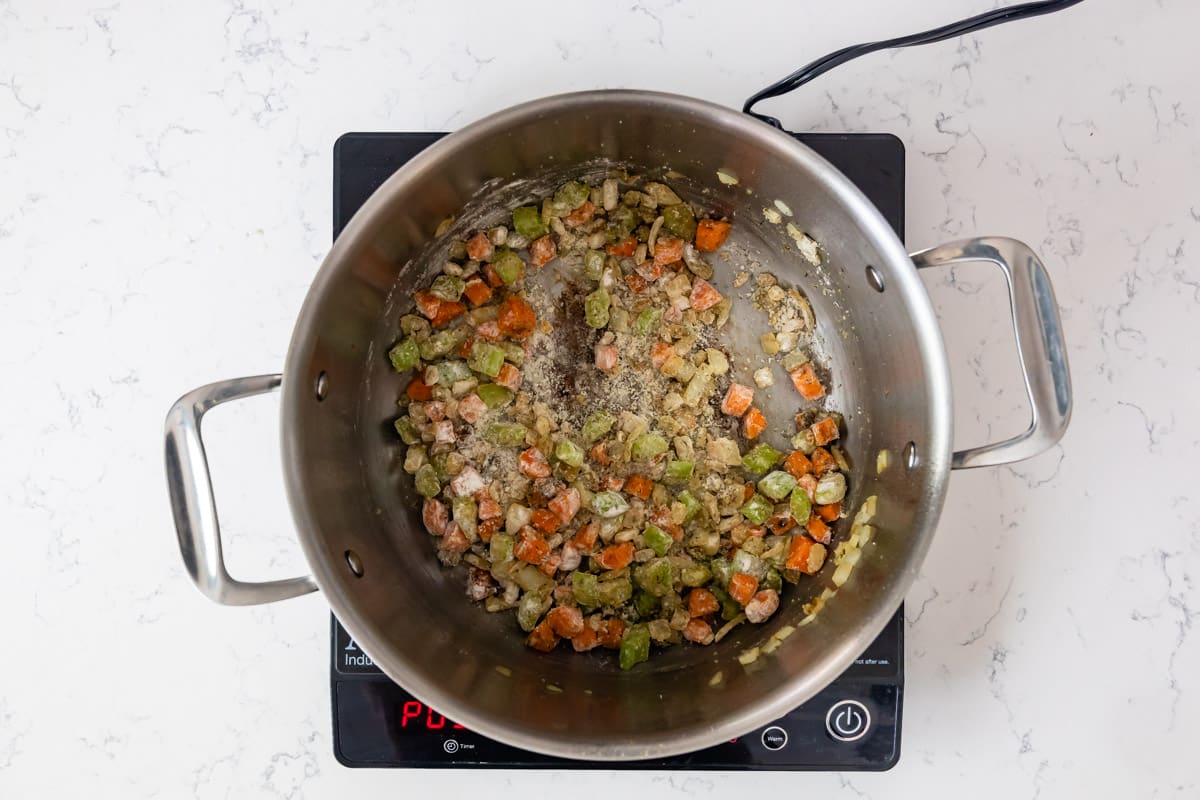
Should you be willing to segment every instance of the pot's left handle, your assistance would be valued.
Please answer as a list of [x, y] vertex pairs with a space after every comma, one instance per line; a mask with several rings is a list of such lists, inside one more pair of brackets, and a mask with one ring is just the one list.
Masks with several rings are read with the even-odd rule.
[[190, 576], [202, 593], [215, 602], [230, 605], [251, 605], [275, 602], [313, 592], [318, 588], [311, 576], [263, 582], [245, 582], [234, 579], [227, 572], [223, 559], [219, 523], [205, 449], [201, 434], [201, 420], [207, 411], [223, 403], [273, 391], [280, 387], [282, 376], [277, 374], [232, 379], [203, 386], [184, 395], [170, 408], [165, 425], [165, 452], [167, 481], [178, 540], [183, 559]]

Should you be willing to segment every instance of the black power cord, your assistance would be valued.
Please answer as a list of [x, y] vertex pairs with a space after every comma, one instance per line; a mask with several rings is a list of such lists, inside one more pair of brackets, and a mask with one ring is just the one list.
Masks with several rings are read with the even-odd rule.
[[1082, 0], [1041, 0], [997, 9], [924, 32], [887, 40], [850, 46], [829, 54], [812, 62], [750, 97], [743, 106], [744, 112], [782, 130], [782, 125], [777, 118], [754, 112], [752, 107], [763, 100], [787, 94], [832, 69], [854, 59], [880, 50], [900, 48], [939, 42], [971, 33], [996, 25], [1060, 11], [1084, 1]]

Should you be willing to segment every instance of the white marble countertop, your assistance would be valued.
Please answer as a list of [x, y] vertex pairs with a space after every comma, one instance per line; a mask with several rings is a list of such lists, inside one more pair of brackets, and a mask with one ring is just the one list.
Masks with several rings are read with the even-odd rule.
[[[574, 89], [639, 86], [696, 95], [730, 105], [809, 59], [847, 43], [911, 32], [995, 6], [991, 0], [824, 2], [578, 4], [362, 2], [89, 3], [0, 0], [0, 454], [0, 599], [10, 626], [0, 658], [0, 797], [188, 797], [478, 796], [495, 788], [534, 797], [561, 788], [581, 797], [651, 789], [658, 796], [727, 797], [762, 788], [800, 797], [1200, 797], [1200, 585], [1200, 501], [1194, 464], [1198, 438], [1200, 276], [1190, 252], [1200, 240], [1200, 100], [1195, 57], [1200, 6], [1190, 0], [1093, 0], [1068, 12], [953, 42], [856, 61], [770, 108], [793, 130], [895, 132], [907, 145], [908, 246], [915, 249], [969, 234], [1011, 234], [1043, 254], [1062, 305], [1076, 396], [1072, 429], [1052, 452], [1016, 467], [955, 474], [933, 550], [908, 600], [907, 693], [902, 761], [888, 774], [350, 772], [333, 760], [329, 729], [327, 609], [319, 595], [261, 609], [220, 608], [205, 601], [184, 576], [174, 539], [160, 458], [163, 413], [181, 392], [207, 381], [280, 368], [295, 314], [330, 240], [330, 147], [344, 130], [447, 130], [520, 100]], [[957, 441], [966, 445], [1018, 431], [1027, 420], [1000, 278], [983, 266], [925, 276], [944, 327], [955, 382]], [[206, 423], [233, 571], [252, 578], [302, 570], [279, 479], [275, 399], [262, 399], [216, 414]]]

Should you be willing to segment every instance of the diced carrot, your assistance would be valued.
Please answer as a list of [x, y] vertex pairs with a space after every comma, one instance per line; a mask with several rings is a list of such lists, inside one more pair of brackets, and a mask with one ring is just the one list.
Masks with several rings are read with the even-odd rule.
[[639, 475], [631, 475], [627, 481], [625, 487], [625, 491], [643, 500], [648, 500], [653, 489], [653, 483], [646, 477]]
[[597, 463], [604, 466], [608, 465], [610, 462], [605, 442], [601, 442], [593, 446], [589, 452], [591, 459]]
[[664, 267], [652, 260], [648, 260], [634, 267], [635, 271], [648, 283], [652, 283], [662, 276]]
[[743, 503], [747, 502], [756, 494], [756, 485], [752, 482], [746, 482], [743, 487]]
[[474, 345], [477, 340], [475, 336], [468, 336], [459, 347], [457, 352], [460, 358], [469, 358], [472, 353]]
[[447, 526], [445, 534], [442, 537], [438, 545], [439, 549], [447, 553], [461, 553], [466, 551], [470, 546], [470, 542], [461, 528], [456, 522], [450, 522]]
[[581, 526], [575, 535], [573, 542], [576, 548], [583, 553], [590, 553], [595, 546], [599, 532], [599, 524], [593, 521]]
[[802, 476], [812, 471], [812, 462], [800, 451], [797, 450], [792, 452], [784, 462], [784, 469], [794, 477], [798, 479]]
[[560, 640], [559, 636], [555, 633], [548, 619], [546, 619], [537, 625], [531, 632], [526, 640], [526, 644], [531, 648], [543, 652], [551, 652], [558, 644]]
[[788, 373], [795, 386], [803, 398], [811, 401], [819, 399], [825, 395], [825, 390], [815, 373], [811, 363], [807, 363]]
[[689, 620], [682, 632], [685, 639], [694, 643], [702, 645], [706, 645], [711, 644], [714, 640], [714, 635], [710, 625], [702, 619], [696, 618]]
[[501, 304], [496, 322], [500, 331], [505, 334], [514, 338], [520, 339], [524, 338], [533, 332], [536, 326], [536, 316], [530, 304], [517, 295], [510, 294]]
[[566, 638], [571, 638], [577, 636], [583, 632], [585, 628], [582, 613], [579, 608], [572, 606], [557, 606], [548, 612], [546, 620], [557, 635]]
[[602, 489], [605, 491], [610, 491], [617, 492], [622, 490], [625, 484], [625, 479], [618, 476], [607, 476], [602, 483]]
[[798, 571], [808, 574], [815, 574], [820, 568], [824, 562], [826, 554], [825, 547], [802, 535], [794, 535], [790, 541], [785, 563], [785, 569]]
[[601, 646], [612, 649], [619, 649], [621, 641], [626, 628], [626, 623], [620, 619], [614, 618], [610, 618], [602, 620], [597, 630], [598, 639]]
[[576, 227], [588, 221], [593, 217], [595, 210], [595, 206], [589, 199], [569, 213], [564, 219], [565, 224], [571, 227]]
[[841, 502], [817, 506], [815, 510], [817, 515], [824, 521], [828, 523], [834, 521], [840, 516], [841, 510]]
[[553, 238], [548, 234], [531, 241], [529, 247], [531, 257], [530, 262], [534, 268], [539, 268], [555, 258], [557, 255], [557, 248]]
[[492, 289], [481, 279], [477, 277], [473, 277], [465, 283], [464, 294], [472, 305], [476, 307], [480, 306], [487, 302], [491, 297], [493, 293]]
[[717, 612], [720, 608], [719, 602], [714, 594], [706, 589], [700, 588], [693, 588], [688, 596], [688, 608], [689, 614], [693, 617], [702, 617]]
[[474, 496], [477, 502], [478, 516], [483, 520], [499, 519], [503, 517], [504, 513], [501, 504], [491, 497], [486, 489], [479, 492]]
[[432, 388], [425, 383], [422, 376], [417, 375], [413, 377], [406, 389], [406, 394], [410, 400], [419, 401], [427, 401], [432, 399]]
[[673, 354], [672, 346], [660, 341], [655, 341], [651, 347], [650, 354], [650, 359], [652, 364], [656, 369], [660, 369]]
[[635, 547], [632, 542], [623, 542], [604, 547], [595, 557], [598, 564], [606, 570], [620, 569], [629, 565], [634, 559]]
[[758, 579], [751, 575], [739, 572], [734, 574], [730, 579], [728, 587], [728, 593], [733, 599], [743, 606], [751, 600], [758, 587]]
[[817, 447], [810, 458], [813, 466], [814, 474], [821, 475], [836, 468], [836, 462], [827, 449], [821, 447]]
[[597, 632], [591, 628], [585, 625], [583, 631], [571, 639], [572, 646], [576, 652], [584, 652], [592, 650], [600, 644]]
[[436, 328], [444, 326], [466, 312], [466, 305], [460, 302], [448, 302], [444, 301], [440, 303], [437, 313], [431, 320], [432, 326]]
[[413, 296], [415, 303], [420, 314], [431, 320], [438, 314], [439, 307], [443, 301], [428, 291], [416, 291]]
[[557, 553], [552, 553], [538, 566], [539, 571], [552, 578], [561, 563], [561, 555]]
[[698, 222], [695, 240], [696, 249], [702, 252], [712, 252], [718, 249], [724, 242], [730, 231], [731, 225], [727, 222], [711, 220], [702, 220]]
[[814, 513], [807, 522], [806, 529], [810, 537], [821, 544], [828, 544], [831, 538], [831, 530], [821, 518]]
[[597, 344], [594, 349], [594, 363], [597, 368], [603, 371], [613, 370], [616, 367], [618, 359], [618, 349], [616, 345], [610, 344]]
[[626, 257], [634, 255], [637, 248], [638, 242], [635, 237], [630, 236], [618, 242], [606, 246], [606, 250], [607, 254], [617, 257]]
[[470, 393], [462, 398], [458, 404], [458, 414], [464, 420], [469, 423], [474, 424], [485, 415], [488, 409], [481, 399], [474, 393]]
[[445, 504], [433, 498], [428, 498], [424, 500], [422, 511], [422, 521], [430, 535], [440, 536], [444, 534], [449, 520], [449, 515]]
[[520, 371], [513, 365], [506, 362], [501, 367], [500, 372], [494, 380], [496, 384], [506, 387], [515, 392], [519, 389], [522, 381], [522, 376]]
[[815, 423], [810, 427], [816, 444], [822, 446], [838, 439], [840, 435], [837, 423], [832, 417], [828, 417]]
[[736, 383], [731, 383], [725, 395], [721, 405], [721, 411], [726, 414], [738, 417], [742, 416], [750, 407], [753, 401], [754, 388]]
[[569, 524], [581, 509], [581, 497], [578, 489], [571, 487], [559, 492], [549, 503], [549, 507], [558, 517], [562, 524]]
[[534, 479], [546, 478], [552, 474], [552, 470], [547, 459], [536, 446], [523, 451], [518, 458], [518, 465], [521, 472], [527, 477]]
[[503, 286], [504, 282], [491, 263], [484, 265], [482, 269], [486, 281], [489, 286], [494, 289]]
[[549, 545], [540, 533], [530, 526], [525, 526], [519, 531], [517, 539], [514, 544], [513, 553], [516, 558], [531, 564], [539, 564], [549, 555]]
[[632, 273], [625, 276], [624, 279], [632, 292], [636, 295], [643, 293], [647, 287], [647, 282], [640, 274]]
[[491, 320], [479, 323], [475, 330], [479, 338], [488, 341], [499, 341], [505, 337], [499, 326], [497, 321]]
[[484, 231], [479, 231], [467, 241], [466, 246], [467, 254], [470, 259], [477, 261], [485, 261], [491, 258], [494, 252], [494, 246]]
[[798, 486], [806, 493], [810, 501], [814, 500], [817, 480], [813, 474], [809, 473], [798, 477], [797, 482]]
[[702, 311], [711, 308], [721, 302], [724, 298], [711, 284], [698, 276], [694, 281], [689, 299], [692, 308], [698, 311]]
[[498, 532], [501, 526], [502, 521], [498, 519], [487, 519], [481, 521], [477, 528], [477, 533], [481, 541], [488, 544], [494, 534]]
[[655, 242], [654, 261], [657, 265], [664, 266], [680, 260], [683, 256], [684, 240], [674, 237], [660, 235]]
[[538, 509], [533, 512], [532, 521], [533, 526], [543, 533], [549, 534], [555, 532], [562, 524], [557, 514], [550, 510], [546, 509]]
[[762, 412], [755, 407], [751, 407], [746, 413], [743, 419], [743, 431], [745, 436], [749, 439], [753, 440], [758, 436], [766, 429], [767, 423], [766, 419]]
[[788, 509], [785, 508], [775, 512], [767, 520], [765, 524], [766, 528], [770, 529], [772, 533], [778, 535], [786, 532], [796, 525], [796, 521]]

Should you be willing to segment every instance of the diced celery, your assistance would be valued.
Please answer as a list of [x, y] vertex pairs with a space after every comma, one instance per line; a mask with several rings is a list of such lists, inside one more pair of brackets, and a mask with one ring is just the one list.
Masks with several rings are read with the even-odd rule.
[[511, 578], [524, 590], [538, 594], [548, 595], [555, 585], [554, 580], [545, 575], [537, 568], [531, 564], [519, 563], [513, 567]]
[[484, 383], [475, 388], [475, 392], [489, 409], [496, 409], [510, 404], [514, 399], [514, 393], [506, 387], [491, 383]]
[[599, 288], [587, 296], [584, 301], [585, 321], [588, 326], [595, 329], [603, 328], [609, 323], [611, 298], [607, 290]]
[[804, 488], [798, 486], [792, 491], [789, 502], [791, 514], [798, 524], [802, 526], [807, 522], [811, 513], [811, 502]]
[[437, 382], [443, 385], [450, 386], [456, 382], [469, 379], [473, 377], [471, 370], [467, 362], [459, 360], [440, 361], [436, 366], [431, 368], [435, 369], [438, 377]]
[[455, 497], [452, 501], [452, 517], [469, 539], [475, 540], [477, 530], [477, 503], [471, 496]]
[[657, 555], [662, 556], [666, 554], [674, 541], [671, 535], [651, 523], [643, 530], [643, 540], [646, 546], [654, 550]]
[[837, 471], [825, 475], [820, 478], [815, 489], [814, 496], [815, 502], [820, 505], [824, 505], [839, 502], [843, 499], [846, 493], [846, 483], [845, 476]]
[[533, 512], [531, 508], [515, 503], [511, 503], [505, 511], [505, 531], [514, 536], [518, 534], [520, 530], [531, 522]]
[[762, 495], [756, 494], [742, 506], [740, 510], [743, 516], [751, 522], [757, 525], [765, 522], [771, 515], [773, 508], [772, 504], [765, 498]]
[[541, 216], [540, 209], [536, 206], [522, 206], [513, 210], [513, 226], [517, 233], [531, 240], [535, 239], [547, 233], [548, 229]]
[[492, 563], [495, 564], [513, 560], [513, 555], [514, 537], [507, 533], [497, 532], [492, 535], [489, 544], [489, 556]]
[[419, 468], [414, 478], [415, 487], [418, 493], [427, 498], [435, 497], [441, 491], [441, 486], [437, 476], [437, 472], [433, 465], [426, 463]]
[[625, 239], [632, 233], [638, 222], [635, 212], [630, 208], [622, 206], [610, 212], [607, 234], [609, 240], [613, 242]]
[[680, 203], [668, 206], [661, 211], [664, 219], [663, 227], [672, 234], [682, 239], [686, 242], [692, 242], [696, 234], [697, 222], [691, 208], [685, 203]]
[[567, 214], [582, 204], [588, 199], [591, 190], [585, 185], [576, 181], [569, 181], [557, 190], [553, 199], [554, 210], [561, 216]]
[[682, 503], [686, 510], [684, 522], [688, 522], [695, 518], [702, 509], [700, 502], [687, 490], [683, 490], [679, 494], [677, 498], [680, 503]]
[[654, 616], [658, 611], [661, 605], [659, 597], [644, 591], [640, 591], [634, 594], [634, 606], [638, 613], [639, 617], [644, 619]]
[[554, 456], [559, 461], [570, 466], [577, 467], [581, 467], [584, 459], [584, 452], [577, 444], [565, 438], [558, 441], [555, 446]]
[[727, 558], [719, 557], [711, 560], [709, 566], [718, 585], [722, 587], [727, 586], [730, 579], [733, 573], [732, 562]]
[[711, 586], [710, 589], [717, 598], [721, 608], [720, 616], [722, 620], [727, 622], [739, 616], [742, 612], [742, 608], [723, 588], [716, 586]]
[[670, 460], [666, 467], [663, 480], [669, 483], [686, 483], [691, 477], [693, 473], [695, 465], [695, 461], [685, 460]]
[[572, 573], [572, 586], [576, 602], [581, 606], [592, 608], [601, 606], [597, 576], [578, 570]]
[[758, 482], [758, 489], [762, 494], [771, 499], [777, 501], [783, 500], [797, 485], [796, 479], [788, 472], [776, 470], [769, 473]]
[[619, 652], [619, 664], [621, 669], [626, 670], [630, 669], [637, 664], [648, 660], [650, 647], [650, 637], [648, 625], [638, 623], [631, 626], [626, 630], [622, 639]]
[[448, 453], [444, 452], [435, 453], [430, 456], [430, 462], [434, 468], [437, 479], [442, 483], [446, 482], [450, 475], [448, 467]]
[[525, 355], [524, 348], [519, 344], [515, 342], [505, 341], [497, 344], [505, 352], [505, 359], [519, 367], [523, 366]]
[[420, 358], [420, 353], [416, 338], [408, 336], [392, 348], [388, 354], [390, 360], [395, 370], [399, 372], [409, 370], [416, 366]]
[[597, 410], [591, 414], [583, 426], [582, 430], [582, 434], [585, 440], [589, 443], [594, 442], [607, 434], [611, 429], [615, 423], [615, 418], [608, 412], [601, 410]]
[[432, 361], [448, 354], [458, 347], [464, 340], [467, 334], [466, 328], [461, 327], [436, 332], [423, 341], [419, 341], [419, 351], [421, 359], [425, 361]]
[[669, 560], [665, 558], [655, 558], [637, 567], [634, 571], [634, 579], [640, 588], [656, 596], [661, 597], [671, 591], [673, 582], [673, 572]]
[[405, 416], [401, 416], [395, 420], [394, 425], [395, 429], [405, 444], [412, 445], [420, 442], [420, 435], [412, 418]]
[[415, 475], [421, 467], [428, 463], [427, 452], [425, 446], [416, 444], [407, 448], [404, 464], [404, 468], [405, 472]]
[[518, 604], [517, 613], [518, 624], [526, 632], [532, 631], [540, 619], [550, 608], [552, 604], [552, 600], [549, 596], [531, 592], [527, 592], [521, 598]]
[[441, 274], [433, 282], [429, 290], [434, 296], [446, 301], [455, 301], [459, 300], [465, 287], [465, 282], [459, 277], [446, 274]]
[[598, 598], [601, 605], [618, 607], [629, 601], [633, 593], [632, 581], [626, 576], [618, 578], [598, 582]]
[[467, 362], [471, 369], [493, 378], [498, 377], [505, 360], [505, 353], [500, 347], [484, 342], [477, 341], [472, 345], [470, 357]]
[[593, 495], [591, 503], [591, 509], [594, 513], [603, 518], [613, 518], [619, 516], [629, 509], [629, 504], [622, 495], [611, 491], [603, 491]]
[[641, 461], [653, 458], [667, 451], [669, 445], [665, 438], [657, 433], [642, 433], [631, 444], [631, 458], [635, 461]]
[[663, 316], [663, 312], [661, 308], [655, 306], [651, 306], [644, 309], [638, 314], [635, 324], [635, 330], [638, 335], [644, 336], [649, 335], [657, 330]]
[[603, 272], [605, 261], [605, 256], [602, 251], [588, 249], [584, 255], [584, 268], [585, 276], [591, 280], [599, 281]]
[[528, 430], [521, 424], [496, 422], [489, 425], [484, 429], [482, 437], [488, 443], [503, 447], [516, 447], [525, 445]]
[[782, 591], [782, 578], [780, 572], [773, 568], [768, 568], [765, 576], [760, 583], [760, 588], [765, 589], [773, 589], [777, 592]]
[[702, 564], [698, 563], [693, 563], [681, 568], [680, 575], [680, 579], [683, 586], [688, 587], [701, 587], [708, 583], [712, 578], [712, 572]]
[[812, 454], [817, 447], [814, 435], [809, 428], [805, 428], [793, 436], [791, 440], [792, 447], [800, 451], [807, 456]]
[[468, 255], [465, 241], [460, 240], [456, 240], [450, 243], [448, 250], [448, 256], [450, 260], [459, 261], [466, 259]]
[[407, 314], [400, 317], [400, 326], [403, 333], [407, 336], [411, 336], [418, 333], [425, 333], [429, 331], [431, 326], [428, 320], [421, 316], [414, 314]]
[[755, 555], [744, 548], [737, 551], [732, 558], [731, 566], [734, 573], [742, 573], [750, 575], [759, 580], [765, 576], [767, 567], [766, 563]]
[[518, 254], [509, 248], [504, 247], [497, 249], [492, 261], [492, 266], [505, 285], [510, 285], [520, 278], [524, 271], [524, 262]]
[[755, 474], [761, 474], [765, 473], [778, 462], [781, 454], [769, 445], [765, 443], [760, 443], [748, 452], [742, 459], [742, 466], [748, 471]]

